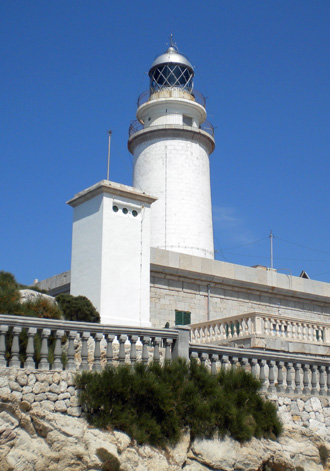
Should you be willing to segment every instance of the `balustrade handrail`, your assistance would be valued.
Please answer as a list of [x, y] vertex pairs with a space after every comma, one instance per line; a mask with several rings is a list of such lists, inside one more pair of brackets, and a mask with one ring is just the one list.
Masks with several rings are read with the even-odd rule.
[[171, 338], [176, 339], [178, 335], [178, 331], [175, 329], [159, 329], [139, 327], [115, 326], [104, 324], [93, 323], [52, 319], [26, 317], [1, 314], [0, 317], [0, 325], [6, 325], [10, 327], [17, 326], [24, 328], [28, 328], [33, 327], [38, 329], [63, 330], [66, 332], [71, 331], [76, 331], [79, 333], [85, 332], [121, 335], [126, 334], [130, 334], [139, 336], [143, 335], [153, 337]]
[[201, 327], [206, 327], [221, 323], [227, 323], [240, 320], [241, 319], [246, 319], [258, 317], [264, 319], [273, 319], [277, 321], [290, 322], [295, 322], [303, 325], [304, 324], [326, 327], [330, 327], [330, 322], [324, 321], [316, 321], [299, 318], [287, 316], [280, 314], [270, 314], [258, 312], [250, 312], [228, 317], [220, 318], [198, 323], [190, 324], [190, 327], [194, 329]]
[[208, 355], [212, 355], [215, 354], [221, 356], [244, 358], [260, 360], [275, 361], [275, 362], [282, 361], [286, 363], [290, 362], [304, 364], [311, 364], [319, 366], [323, 365], [330, 367], [330, 359], [325, 356], [313, 356], [306, 354], [293, 354], [291, 353], [266, 351], [261, 349], [253, 349], [225, 346], [219, 346], [203, 344], [196, 344], [190, 343], [189, 350], [189, 357], [194, 352], [198, 353], [199, 355], [204, 353]]

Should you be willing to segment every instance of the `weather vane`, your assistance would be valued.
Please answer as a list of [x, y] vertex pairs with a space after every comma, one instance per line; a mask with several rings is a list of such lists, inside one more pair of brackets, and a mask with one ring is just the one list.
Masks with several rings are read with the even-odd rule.
[[[170, 46], [176, 49], [177, 51], [178, 49], [178, 48], [176, 44], [173, 39], [173, 33], [171, 33], [170, 36]], [[167, 45], [169, 44], [167, 43], [166, 43]]]

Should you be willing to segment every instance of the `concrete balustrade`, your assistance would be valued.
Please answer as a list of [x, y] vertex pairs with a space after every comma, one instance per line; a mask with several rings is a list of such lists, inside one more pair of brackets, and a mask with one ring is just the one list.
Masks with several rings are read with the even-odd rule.
[[241, 345], [245, 347], [258, 348], [266, 348], [274, 350], [286, 350], [299, 353], [330, 354], [330, 322], [324, 322], [308, 321], [297, 318], [285, 317], [281, 315], [272, 315], [255, 312], [235, 316], [229, 317], [191, 325], [191, 341], [200, 344], [222, 344]]
[[[208, 366], [215, 375], [220, 369], [241, 368], [262, 380], [262, 390], [267, 393], [286, 394], [301, 396], [330, 396], [330, 360], [324, 356], [267, 351], [259, 349], [239, 348], [228, 345], [210, 345], [190, 341], [190, 326], [178, 326], [174, 329], [159, 329], [116, 327], [97, 324], [22, 317], [18, 316], [0, 315], [0, 368], [12, 367], [17, 368], [60, 371], [64, 369], [68, 371], [85, 370], [92, 369], [98, 371], [107, 365], [128, 363], [133, 364], [138, 360], [146, 364], [150, 361], [170, 361], [175, 358], [195, 359]], [[41, 343], [39, 364], [35, 364], [35, 337], [38, 333]], [[25, 331], [26, 351], [23, 364], [20, 357], [21, 337]], [[49, 342], [50, 338], [53, 345], [52, 364], [49, 363]], [[314, 341], [323, 341], [324, 337], [318, 339], [310, 333]], [[254, 319], [257, 326], [259, 322], [256, 315]], [[65, 353], [65, 362], [63, 365], [63, 353]], [[302, 333], [303, 329], [296, 329]]]
[[[122, 364], [128, 361], [133, 364], [140, 357], [142, 362], [148, 363], [150, 359], [160, 362], [160, 347], [164, 352], [164, 361], [170, 361], [172, 357], [172, 350], [178, 338], [178, 329], [160, 329], [117, 327], [97, 324], [54, 320], [5, 315], [0, 315], [0, 367], [29, 368], [43, 370], [86, 370], [91, 369], [100, 371], [103, 366], [112, 364], [115, 360]], [[24, 365], [20, 357], [20, 337], [24, 331], [27, 337]], [[41, 340], [40, 359], [38, 365], [35, 360], [35, 337], [38, 333]], [[50, 363], [50, 343], [53, 343], [52, 363]], [[137, 344], [141, 352], [137, 353]], [[189, 341], [189, 328], [188, 330], [188, 343]], [[116, 349], [116, 356], [113, 354]]]

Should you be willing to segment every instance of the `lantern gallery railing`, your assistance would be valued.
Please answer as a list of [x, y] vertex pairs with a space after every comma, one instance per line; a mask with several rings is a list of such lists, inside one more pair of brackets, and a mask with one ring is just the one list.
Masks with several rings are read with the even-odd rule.
[[262, 390], [268, 393], [330, 396], [330, 361], [327, 357], [243, 348], [237, 348], [226, 345], [219, 346], [193, 343], [189, 341], [190, 329], [186, 326], [179, 326], [175, 329], [157, 329], [125, 327], [118, 327], [96, 324], [23, 317], [7, 315], [0, 315], [0, 368], [13, 367], [17, 368], [47, 370], [86, 370], [90, 369], [99, 370], [107, 365], [125, 363], [133, 364], [137, 361], [148, 363], [149, 361], [166, 362], [178, 357], [197, 360], [207, 365], [214, 374], [221, 368], [243, 368], [262, 380]]
[[324, 345], [330, 345], [330, 323], [326, 322], [310, 321], [302, 319], [286, 317], [279, 315], [273, 315], [254, 312], [235, 316], [229, 317], [191, 325], [191, 341], [200, 344], [217, 344], [232, 343], [236, 340], [248, 338], [252, 336], [257, 336], [267, 338], [275, 338], [292, 342], [300, 342], [305, 344]]
[[151, 93], [151, 90], [147, 90], [140, 94], [137, 101], [137, 106], [138, 108], [149, 100], [163, 98], [185, 98], [196, 102], [204, 107], [206, 106], [206, 98], [202, 93], [195, 89], [191, 92], [186, 91], [178, 87], [168, 87], [158, 91]]

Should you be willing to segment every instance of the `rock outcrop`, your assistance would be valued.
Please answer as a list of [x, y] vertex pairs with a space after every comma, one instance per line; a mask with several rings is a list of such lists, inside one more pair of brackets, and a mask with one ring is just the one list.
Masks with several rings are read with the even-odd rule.
[[[164, 451], [147, 446], [138, 446], [125, 434], [115, 431], [101, 431], [92, 427], [81, 417], [74, 417], [58, 412], [53, 412], [38, 408], [32, 408], [29, 402], [21, 400], [11, 393], [0, 396], [0, 471], [65, 471], [101, 470], [110, 471], [206, 471], [210, 470], [227, 471], [322, 471], [330, 468], [322, 465], [319, 450], [321, 445], [326, 447], [330, 439], [327, 427], [311, 427], [289, 420], [280, 439], [276, 441], [255, 439], [245, 444], [240, 444], [227, 437], [220, 440], [196, 440], [190, 444], [189, 434], [185, 436], [175, 448]], [[316, 398], [315, 404], [311, 403], [311, 408], [320, 409], [321, 401]], [[280, 410], [284, 420], [288, 410]]]

